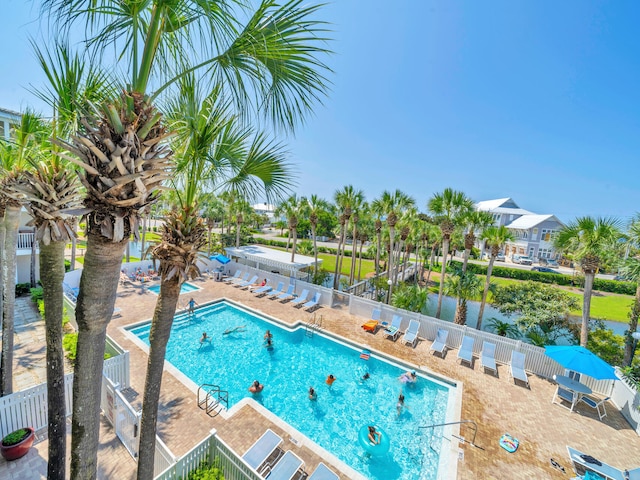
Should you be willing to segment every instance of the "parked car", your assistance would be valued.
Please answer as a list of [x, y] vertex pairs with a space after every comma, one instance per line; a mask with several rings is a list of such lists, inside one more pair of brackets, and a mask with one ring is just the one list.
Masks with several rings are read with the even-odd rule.
[[498, 253], [495, 260], [497, 261], [504, 262], [506, 261], [505, 255], [502, 253]]
[[558, 262], [554, 259], [547, 259], [546, 262], [547, 262], [546, 265], [550, 268], [559, 268], [559, 266]]
[[517, 264], [528, 265], [532, 265], [533, 262], [531, 258], [525, 255], [513, 255], [512, 258], [512, 262]]
[[561, 274], [561, 272], [557, 271], [547, 267], [545, 267], [535, 266], [531, 268], [532, 271], [536, 271], [544, 273], [546, 273]]

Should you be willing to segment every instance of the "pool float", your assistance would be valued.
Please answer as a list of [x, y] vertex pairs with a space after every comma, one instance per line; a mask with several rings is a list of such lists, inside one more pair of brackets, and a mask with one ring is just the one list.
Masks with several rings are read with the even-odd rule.
[[390, 445], [389, 435], [379, 427], [375, 426], [376, 432], [380, 433], [381, 436], [379, 444], [372, 444], [369, 439], [368, 436], [369, 431], [366, 425], [359, 430], [358, 440], [360, 444], [367, 453], [373, 456], [380, 456], [384, 455], [389, 451]]
[[515, 438], [508, 434], [505, 434], [501, 436], [499, 443], [501, 447], [510, 453], [512, 453], [516, 451], [519, 445], [519, 441]]
[[369, 360], [370, 358], [370, 354], [371, 354], [370, 350], [366, 349], [363, 349], [360, 355], [360, 358], [364, 360]]

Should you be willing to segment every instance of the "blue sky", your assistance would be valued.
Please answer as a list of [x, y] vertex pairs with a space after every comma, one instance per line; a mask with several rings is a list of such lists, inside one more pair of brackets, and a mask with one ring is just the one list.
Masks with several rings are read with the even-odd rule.
[[[330, 199], [335, 190], [349, 183], [364, 191], [369, 201], [385, 190], [400, 189], [414, 197], [422, 210], [433, 193], [451, 187], [465, 192], [476, 201], [512, 196], [521, 207], [537, 213], [554, 213], [564, 222], [583, 215], [628, 217], [640, 209], [639, 167], [640, 137], [640, 40], [637, 34], [640, 1], [519, 1], [337, 0], [323, 8], [323, 18], [333, 24], [332, 89], [329, 97], [288, 143], [292, 161], [298, 165], [298, 193], [305, 195], [315, 193]], [[5, 0], [3, 38], [12, 40], [2, 53], [3, 74], [0, 78], [0, 106], [16, 110], [40, 103], [23, 87], [43, 83], [26, 38], [37, 32], [36, 13], [29, 1]]]

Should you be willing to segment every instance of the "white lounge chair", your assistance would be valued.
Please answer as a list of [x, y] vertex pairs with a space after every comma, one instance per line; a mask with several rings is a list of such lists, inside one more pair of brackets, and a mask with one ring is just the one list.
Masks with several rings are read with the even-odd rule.
[[246, 282], [249, 278], [250, 273], [248, 272], [247, 272], [243, 274], [241, 278], [234, 278], [229, 284], [236, 286], [241, 283]]
[[416, 320], [411, 319], [408, 327], [403, 337], [403, 343], [410, 345], [415, 348], [418, 338], [418, 334], [420, 323]]
[[275, 299], [283, 301], [294, 297], [295, 287], [293, 284], [290, 284], [286, 292], [280, 294], [274, 297]]
[[394, 315], [392, 319], [391, 325], [386, 328], [383, 332], [385, 338], [390, 338], [395, 341], [401, 332], [400, 327], [401, 329], [401, 325], [403, 318], [398, 315]]
[[464, 336], [462, 343], [459, 349], [457, 357], [460, 361], [460, 363], [465, 362], [469, 364], [469, 366], [473, 367], [473, 353], [474, 339], [468, 336]]
[[324, 463], [320, 462], [316, 469], [314, 471], [306, 480], [339, 480], [339, 476], [329, 469]]
[[529, 387], [528, 377], [525, 370], [525, 356], [522, 352], [512, 351], [510, 367], [510, 375], [513, 380], [519, 380], [526, 384], [527, 387]]
[[489, 370], [494, 372], [497, 377], [498, 374], [495, 358], [495, 353], [496, 345], [492, 343], [484, 341], [480, 359], [480, 363], [484, 370]]
[[611, 397], [607, 397], [599, 400], [587, 395], [581, 396], [579, 401], [583, 402], [592, 408], [596, 410], [599, 416], [600, 420], [601, 420], [607, 415], [606, 411], [605, 404]]
[[245, 453], [242, 458], [251, 468], [257, 472], [266, 460], [270, 457], [283, 441], [284, 440], [269, 428], [265, 432]]
[[283, 282], [279, 282], [276, 288], [267, 294], [269, 298], [273, 299], [274, 298], [283, 293], [284, 293], [284, 284]]
[[242, 288], [246, 288], [250, 286], [255, 283], [258, 279], [258, 276], [256, 275], [249, 280], [248, 280], [241, 282], [240, 282], [236, 285], [235, 286], [242, 289]]
[[381, 317], [381, 310], [379, 309], [373, 309], [372, 312], [371, 316], [371, 320], [374, 320], [379, 321]]
[[223, 280], [227, 283], [230, 283], [240, 279], [240, 275], [242, 274], [241, 270], [237, 270], [233, 276], [225, 279]]
[[444, 329], [438, 329], [435, 339], [430, 348], [431, 351], [438, 352], [443, 358], [447, 347], [446, 343], [449, 331]]
[[303, 290], [299, 296], [290, 303], [295, 306], [300, 306], [307, 301], [307, 297], [309, 293], [309, 289], [303, 289]]
[[[252, 292], [258, 296], [260, 296], [264, 295], [268, 293], [273, 289], [268, 284], [257, 288]], [[281, 283], [280, 281], [279, 286], [283, 285], [282, 281]]]
[[290, 480], [295, 476], [298, 471], [305, 463], [296, 455], [292, 451], [287, 451], [277, 462], [271, 469], [269, 474], [268, 470], [265, 470], [266, 476], [269, 480]]
[[314, 311], [318, 306], [321, 296], [321, 292], [316, 292], [313, 297], [311, 301], [306, 302], [302, 307], [304, 309], [310, 312]]

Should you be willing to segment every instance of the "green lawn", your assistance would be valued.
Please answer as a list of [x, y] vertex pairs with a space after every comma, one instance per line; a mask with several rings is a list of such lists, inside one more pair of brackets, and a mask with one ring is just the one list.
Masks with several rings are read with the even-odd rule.
[[[319, 253], [318, 258], [323, 260], [322, 266], [324, 270], [331, 272], [335, 271], [336, 256], [331, 254]], [[364, 279], [367, 275], [367, 274], [375, 272], [375, 263], [373, 260], [363, 259], [362, 261], [361, 278]], [[350, 275], [351, 263], [351, 257], [344, 257], [342, 261], [342, 266], [341, 273], [344, 275]], [[356, 258], [355, 274], [357, 279], [359, 264], [358, 259]]]

